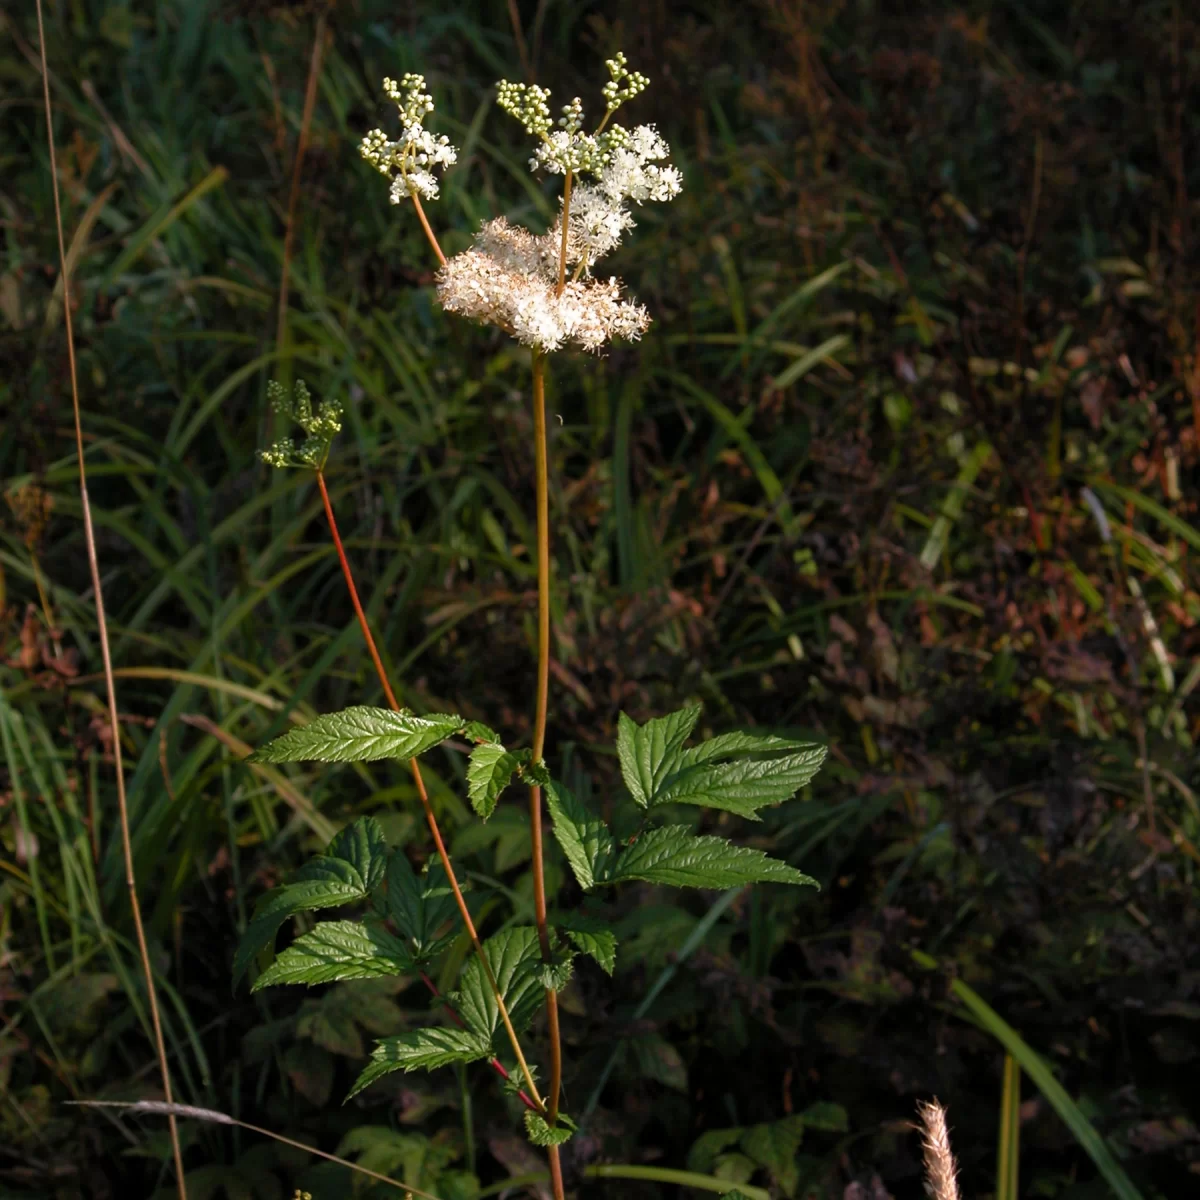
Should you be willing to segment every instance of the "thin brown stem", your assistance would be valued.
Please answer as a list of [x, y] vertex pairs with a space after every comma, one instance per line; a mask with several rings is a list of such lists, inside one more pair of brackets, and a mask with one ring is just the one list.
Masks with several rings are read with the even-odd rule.
[[420, 222], [427, 238], [441, 266], [445, 267], [447, 260], [430, 225], [418, 196], [414, 193], [411, 197]]
[[323, 11], [317, 19], [306, 87], [305, 97], [293, 168], [288, 204], [283, 251], [278, 306], [276, 347], [281, 349], [286, 335], [289, 285], [302, 166], [308, 143], [315, 105], [326, 34], [326, 17]]
[[537, 568], [538, 572], [538, 666], [535, 721], [533, 735], [532, 755], [535, 762], [543, 757], [548, 708], [550, 645], [550, 631], [548, 457], [545, 400], [545, 355], [535, 349], [532, 358], [535, 447]]
[[526, 80], [531, 83], [535, 81], [516, 0], [508, 0], [508, 10], [513, 33], [522, 67], [523, 74]]
[[[172, 1103], [171, 1082], [151, 962], [137, 892], [123, 768], [122, 751], [112, 662], [103, 599], [102, 586], [88, 492], [76, 361], [73, 337], [72, 304], [58, 183], [42, 5], [41, 0], [36, 0], [36, 10], [50, 168], [62, 281], [64, 316], [72, 399], [82, 516], [88, 560], [95, 603], [98, 633], [106, 687], [106, 696], [114, 765], [126, 884], [145, 983], [154, 1044], [166, 1103]], [[186, 1200], [187, 1195], [181, 1148], [175, 1118], [172, 1114], [169, 1118], [169, 1131], [180, 1200]]]
[[[543, 756], [548, 710], [550, 644], [549, 476], [545, 399], [545, 355], [534, 349], [532, 360], [532, 394], [535, 438], [536, 522], [538, 580], [538, 644], [536, 708], [532, 747], [533, 762], [540, 762]], [[543, 851], [542, 813], [542, 788], [534, 784], [530, 789], [531, 852], [535, 920], [543, 961], [551, 962], [552, 952], [548, 930]], [[547, 1121], [553, 1128], [558, 1117], [562, 1072], [562, 1054], [556, 990], [548, 986], [545, 991], [550, 1059], [550, 1076], [547, 1098]], [[564, 1194], [558, 1146], [550, 1146], [548, 1152], [554, 1200], [563, 1200]], [[568, 173], [566, 195], [569, 200], [570, 177]], [[567, 212], [564, 199], [564, 231]]]
[[560, 296], [565, 288], [569, 230], [569, 214], [573, 177], [572, 172], [568, 170], [565, 175], [563, 199], [561, 238], [558, 277], [556, 295]]
[[[462, 919], [488, 981], [528, 1090], [540, 1113], [547, 1110], [536, 1087], [490, 964], [483, 952], [480, 939], [464, 899], [432, 808], [417, 758], [412, 758], [409, 764], [431, 835], [457, 904]], [[347, 588], [365, 641], [390, 707], [393, 711], [401, 711], [387, 677], [358, 593], [340, 535], [323, 473], [318, 469], [316, 475], [326, 515]]]

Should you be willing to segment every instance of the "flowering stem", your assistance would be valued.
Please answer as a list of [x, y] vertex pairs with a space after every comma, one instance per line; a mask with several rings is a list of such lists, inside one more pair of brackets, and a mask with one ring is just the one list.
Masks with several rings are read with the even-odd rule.
[[[535, 764], [543, 758], [548, 707], [550, 644], [550, 582], [547, 431], [545, 405], [545, 355], [535, 348], [532, 354], [532, 391], [535, 437], [536, 514], [538, 588], [538, 647], [536, 709], [531, 755]], [[535, 784], [530, 790], [531, 848], [535, 920], [543, 961], [548, 963], [553, 959], [548, 930], [542, 830], [542, 788]], [[548, 1088], [546, 1118], [552, 1128], [557, 1121], [562, 1072], [562, 1056], [556, 990], [548, 986], [545, 991], [550, 1057], [550, 1079]], [[548, 1155], [555, 1200], [562, 1200], [564, 1195], [558, 1146], [550, 1146]], [[566, 194], [569, 199], [570, 176], [568, 172]], [[564, 231], [567, 204], [564, 200]]]
[[441, 266], [445, 266], [447, 260], [433, 231], [424, 212], [419, 196], [414, 193], [411, 197], [420, 222], [427, 238]]
[[[538, 1092], [490, 964], [484, 954], [478, 934], [464, 899], [433, 812], [418, 761], [414, 757], [409, 764], [429, 828], [464, 924], [491, 988], [525, 1082], [539, 1112], [548, 1111]], [[323, 473], [318, 469], [316, 476], [332, 537], [347, 587], [362, 633], [390, 707], [394, 711], [400, 710], [387, 677], [356, 588], [337, 525]]]
[[569, 214], [573, 177], [572, 172], [568, 170], [565, 174], [565, 180], [563, 198], [561, 246], [559, 260], [558, 280], [556, 290], [556, 296], [561, 296], [565, 287], [565, 276], [568, 247], [569, 227]]

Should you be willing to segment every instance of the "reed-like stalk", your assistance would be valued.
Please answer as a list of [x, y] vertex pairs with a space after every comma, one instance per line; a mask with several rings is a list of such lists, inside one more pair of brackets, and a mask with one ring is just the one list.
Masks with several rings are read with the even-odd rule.
[[[172, 1089], [153, 972], [137, 892], [124, 775], [115, 684], [104, 605], [102, 585], [88, 491], [73, 326], [70, 285], [57, 172], [42, 1], [35, 0], [50, 169], [60, 263], [65, 327], [84, 535], [96, 611], [98, 636], [105, 680], [109, 728], [112, 745], [126, 885], [145, 983], [154, 1044], [166, 1103], [172, 1103]], [[168, 1122], [179, 1200], [186, 1200], [187, 1195], [181, 1148], [174, 1114], [170, 1114]]]

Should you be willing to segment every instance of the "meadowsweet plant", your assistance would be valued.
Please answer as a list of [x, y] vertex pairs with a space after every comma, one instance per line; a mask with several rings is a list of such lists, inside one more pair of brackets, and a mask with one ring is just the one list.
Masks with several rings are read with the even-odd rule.
[[[608, 61], [603, 116], [589, 133], [581, 99], [572, 99], [554, 120], [548, 89], [500, 81], [498, 103], [535, 141], [529, 169], [563, 179], [555, 225], [541, 233], [510, 224], [502, 215], [485, 222], [466, 251], [447, 260], [421, 205], [439, 195], [435, 169], [454, 166], [457, 150], [425, 127], [435, 108], [419, 74], [384, 82], [384, 91], [399, 107], [400, 133], [395, 140], [375, 129], [361, 141], [361, 155], [389, 180], [392, 203], [410, 202], [440, 263], [437, 293], [444, 310], [499, 328], [530, 349], [537, 518], [538, 624], [535, 714], [530, 745], [509, 746], [499, 732], [452, 713], [414, 714], [397, 703], [355, 588], [323, 474], [341, 410], [327, 400], [316, 409], [303, 382], [290, 398], [277, 386], [269, 396], [307, 435], [300, 445], [285, 439], [262, 453], [264, 462], [314, 471], [349, 592], [389, 707], [358, 706], [321, 716], [256, 750], [258, 762], [408, 760], [437, 857], [417, 871], [403, 852], [388, 847], [377, 821], [356, 820], [290, 880], [261, 899], [237, 953], [236, 976], [258, 964], [254, 988], [417, 973], [435, 995], [437, 1022], [378, 1041], [354, 1094], [391, 1072], [484, 1062], [524, 1106], [527, 1135], [547, 1150], [553, 1196], [565, 1197], [559, 1150], [577, 1128], [560, 1104], [563, 1070], [557, 999], [581, 954], [612, 974], [619, 946], [605, 921], [561, 907], [546, 890], [542, 817], [548, 809], [555, 839], [581, 890], [591, 895], [635, 883], [722, 890], [754, 883], [814, 884], [796, 867], [671, 819], [681, 806], [702, 806], [756, 821], [761, 808], [791, 799], [817, 773], [826, 751], [818, 745], [761, 733], [737, 732], [697, 741], [698, 705], [640, 724], [621, 713], [616, 746], [630, 817], [622, 837], [560, 780], [544, 753], [549, 697], [550, 631], [550, 544], [544, 387], [547, 355], [571, 348], [597, 352], [613, 338], [636, 340], [650, 324], [646, 308], [625, 297], [619, 280], [596, 276], [595, 267], [634, 226], [638, 205], [672, 200], [682, 185], [665, 141], [652, 125], [625, 128], [612, 118], [649, 83], [619, 55]], [[486, 822], [513, 785], [527, 789], [535, 918], [530, 926], [511, 923], [484, 940], [477, 931], [422, 782], [419, 757], [451, 738], [471, 745], [465, 773], [468, 800]], [[450, 995], [439, 995], [430, 970], [458, 934], [461, 922], [475, 948]], [[276, 932], [297, 912], [357, 905], [359, 918], [321, 921], [275, 956]], [[545, 1070], [538, 1072], [524, 1041], [539, 1009], [546, 1015], [537, 1035]]]

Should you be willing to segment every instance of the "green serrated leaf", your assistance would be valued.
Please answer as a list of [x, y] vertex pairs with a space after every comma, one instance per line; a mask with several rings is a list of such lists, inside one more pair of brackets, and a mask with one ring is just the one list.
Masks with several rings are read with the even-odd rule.
[[[503, 1079], [502, 1090], [515, 1098], [522, 1092], [526, 1085], [523, 1072], [515, 1062], [509, 1062], [506, 1067], [507, 1077]], [[535, 1063], [527, 1063], [530, 1073], [536, 1084], [540, 1078], [540, 1071]]]
[[680, 752], [675, 769], [682, 770], [704, 763], [738, 755], [776, 753], [787, 751], [800, 751], [818, 748], [817, 744], [773, 735], [753, 733], [746, 731], [735, 731], [714, 737]]
[[497, 733], [483, 723], [476, 721], [469, 721], [462, 726], [461, 733], [465, 738], [476, 743], [499, 743], [501, 739]]
[[454, 931], [438, 936], [457, 911], [457, 904], [441, 863], [432, 863], [421, 876], [415, 873], [403, 852], [398, 850], [388, 859], [385, 894], [379, 903], [379, 912], [392, 920], [398, 932], [410, 940], [414, 960], [419, 963], [433, 956], [456, 935]]
[[780, 1186], [786, 1196], [793, 1197], [799, 1184], [799, 1173], [796, 1161], [796, 1155], [803, 1140], [804, 1126], [802, 1117], [793, 1114], [778, 1121], [755, 1125], [745, 1131], [740, 1141], [741, 1149], [760, 1166], [766, 1169]]
[[572, 950], [567, 953], [556, 956], [554, 960], [548, 963], [543, 961], [538, 966], [538, 978], [543, 988], [556, 991], [561, 991], [571, 979], [573, 972], [573, 960], [575, 952]]
[[413, 960], [404, 943], [375, 922], [334, 921], [321, 923], [292, 943], [255, 981], [252, 991], [279, 984], [317, 984], [350, 979], [374, 978], [401, 974], [412, 969]]
[[663, 780], [675, 770], [680, 749], [700, 718], [701, 706], [693, 705], [640, 726], [622, 712], [618, 720], [617, 750], [624, 781], [636, 803], [644, 808], [648, 806]]
[[[252, 962], [267, 948], [273, 946], [278, 930], [289, 917], [300, 912], [340, 906], [363, 900], [367, 894], [360, 884], [346, 883], [337, 879], [309, 879], [275, 889], [260, 900], [253, 918], [239, 941], [233, 964], [233, 982], [235, 986]], [[316, 860], [306, 867], [310, 870], [322, 860]]]
[[556, 1127], [551, 1128], [545, 1119], [538, 1113], [528, 1110], [525, 1113], [525, 1122], [528, 1138], [532, 1144], [543, 1147], [564, 1144], [572, 1137], [577, 1128], [576, 1124], [564, 1114], [558, 1114]]
[[490, 1052], [490, 1041], [471, 1030], [443, 1027], [428, 1027], [381, 1039], [377, 1042], [369, 1064], [359, 1076], [348, 1095], [347, 1100], [388, 1073], [398, 1070], [432, 1069], [458, 1062], [466, 1063], [487, 1057]]
[[520, 768], [521, 777], [530, 784], [545, 787], [549, 786], [552, 779], [544, 761], [535, 763], [530, 761], [525, 761]]
[[721, 838], [694, 835], [675, 825], [647, 831], [622, 852], [607, 883], [634, 879], [670, 885], [722, 889], [760, 882], [774, 882], [817, 886], [816, 881], [792, 867], [757, 850], [735, 845]]
[[352, 822], [335, 835], [324, 853], [300, 867], [289, 883], [266, 894], [258, 901], [253, 917], [238, 945], [233, 966], [233, 982], [235, 986], [255, 958], [274, 943], [278, 930], [287, 918], [299, 912], [340, 906], [362, 901], [383, 879], [388, 859], [388, 851], [381, 827], [374, 818], [367, 817]]
[[529, 755], [528, 751], [510, 752], [500, 745], [489, 743], [481, 743], [471, 752], [466, 773], [469, 799], [476, 813], [485, 821], [491, 816], [500, 795], [509, 784], [522, 763]]
[[614, 972], [617, 939], [613, 930], [600, 921], [577, 914], [570, 914], [559, 921], [562, 931], [578, 950], [594, 959], [610, 977]]
[[299, 761], [344, 762], [371, 761], [387, 758], [409, 759], [417, 756], [462, 730], [467, 723], [461, 717], [445, 714], [418, 715], [367, 706], [354, 706], [338, 712], [319, 716], [306, 725], [292, 730], [254, 752], [247, 761], [274, 763]]
[[[491, 936], [482, 947], [515, 1028], [518, 1032], [530, 1021], [544, 997], [544, 989], [539, 977], [541, 958], [536, 928], [528, 927], [511, 927]], [[451, 997], [451, 1003], [471, 1030], [491, 1041], [501, 1023], [496, 1000], [477, 954], [468, 963], [461, 974], [458, 991]]]
[[650, 800], [651, 807], [674, 803], [697, 805], [726, 810], [750, 819], [759, 820], [756, 809], [788, 800], [815, 776], [826, 756], [826, 746], [810, 745], [799, 752], [769, 759], [751, 759], [719, 764], [703, 763], [670, 775]]
[[599, 883], [607, 882], [617, 853], [617, 843], [600, 817], [595, 814], [565, 786], [557, 782], [551, 782], [545, 793], [547, 803], [552, 819], [555, 836], [568, 860], [579, 884], [586, 892]]
[[[365, 892], [370, 892], [383, 881], [390, 853], [382, 828], [375, 818], [365, 817], [356, 820], [342, 829], [331, 841], [318, 862], [324, 859], [332, 859], [347, 863], [356, 871]], [[328, 864], [326, 869], [337, 869]]]
[[704, 1174], [710, 1173], [719, 1155], [738, 1141], [743, 1131], [741, 1127], [709, 1130], [699, 1136], [689, 1151], [687, 1165], [689, 1171]]

